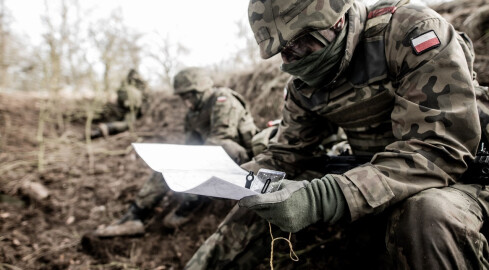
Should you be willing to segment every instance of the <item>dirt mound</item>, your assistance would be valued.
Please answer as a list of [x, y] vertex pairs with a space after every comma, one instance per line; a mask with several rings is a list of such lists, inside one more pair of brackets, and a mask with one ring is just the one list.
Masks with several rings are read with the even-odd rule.
[[280, 70], [280, 58], [275, 57], [266, 61], [251, 70], [240, 71], [239, 73], [222, 74], [217, 79], [215, 84], [228, 87], [242, 94], [248, 102], [249, 107], [253, 115], [256, 124], [261, 128], [265, 127], [268, 121], [277, 119], [281, 117], [281, 108], [283, 107], [284, 95], [284, 87], [290, 76]]
[[[160, 226], [162, 217], [179, 202], [179, 198], [169, 191], [162, 205], [148, 222], [147, 234], [139, 238], [118, 238], [99, 241], [92, 245], [84, 239], [85, 253], [82, 244], [82, 235], [95, 229], [100, 225], [109, 223], [123, 214], [139, 188], [152, 172], [137, 156], [129, 145], [136, 141], [154, 141], [181, 144], [183, 131], [183, 107], [175, 97], [154, 92], [154, 100], [147, 113], [137, 124], [135, 133], [127, 132], [110, 137], [94, 140], [89, 146], [83, 141], [84, 123], [81, 119], [73, 119], [85, 106], [85, 102], [64, 100], [56, 104], [63, 112], [64, 124], [61, 128], [55, 115], [45, 111], [43, 124], [39, 123], [40, 109], [49, 101], [22, 94], [0, 94], [0, 147], [0, 269], [16, 266], [22, 269], [90, 269], [99, 267], [103, 269], [123, 269], [139, 267], [146, 269], [165, 269], [180, 268], [197, 248], [215, 229], [218, 223], [232, 205], [227, 201], [218, 201], [206, 208], [197, 222], [191, 222], [178, 231], [166, 230]], [[43, 171], [39, 170], [38, 158], [42, 155], [44, 160]], [[42, 138], [38, 133], [40, 125], [44, 125]], [[43, 155], [39, 146], [42, 140], [44, 149]]]

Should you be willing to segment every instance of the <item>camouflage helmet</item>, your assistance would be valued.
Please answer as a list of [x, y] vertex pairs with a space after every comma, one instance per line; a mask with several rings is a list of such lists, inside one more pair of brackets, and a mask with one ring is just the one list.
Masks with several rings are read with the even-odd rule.
[[326, 29], [332, 27], [348, 10], [352, 5], [355, 0], [250, 0], [248, 12], [250, 25], [260, 48], [260, 53], [262, 58], [267, 59], [280, 52], [286, 45], [291, 40], [299, 34], [310, 31]]
[[202, 92], [209, 89], [213, 86], [213, 82], [209, 75], [202, 69], [196, 67], [187, 68], [182, 70], [175, 75], [173, 84], [174, 90], [174, 94], [181, 94], [192, 91], [196, 90], [197, 91]]

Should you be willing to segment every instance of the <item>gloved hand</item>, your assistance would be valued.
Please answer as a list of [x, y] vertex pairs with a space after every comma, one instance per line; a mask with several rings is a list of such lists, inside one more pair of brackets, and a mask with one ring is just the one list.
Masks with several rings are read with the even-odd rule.
[[254, 211], [260, 216], [273, 224], [278, 226], [281, 230], [288, 232], [296, 232], [308, 226], [321, 220], [334, 224], [343, 216], [346, 211], [345, 207], [346, 201], [338, 184], [331, 175], [327, 175], [320, 179], [315, 179], [311, 181], [297, 181], [283, 180], [280, 189], [275, 192], [245, 197], [239, 201], [239, 205], [250, 209]]

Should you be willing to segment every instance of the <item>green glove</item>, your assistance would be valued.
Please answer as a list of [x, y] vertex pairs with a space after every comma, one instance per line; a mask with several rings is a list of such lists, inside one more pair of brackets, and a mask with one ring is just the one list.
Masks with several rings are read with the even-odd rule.
[[275, 192], [245, 197], [239, 201], [239, 205], [250, 209], [254, 211], [263, 218], [276, 225], [282, 230], [288, 232], [296, 232], [308, 226], [321, 220], [333, 224], [337, 222], [344, 215], [346, 202], [343, 194], [337, 183], [331, 175], [327, 175], [320, 179], [315, 179], [311, 181], [297, 181], [283, 180], [280, 189]]

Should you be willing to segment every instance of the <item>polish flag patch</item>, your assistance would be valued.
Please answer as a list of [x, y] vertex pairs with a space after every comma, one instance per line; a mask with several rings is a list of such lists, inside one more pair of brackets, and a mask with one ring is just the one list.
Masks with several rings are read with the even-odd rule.
[[412, 39], [411, 41], [411, 45], [416, 55], [419, 55], [434, 48], [438, 47], [441, 43], [435, 32], [431, 30]]
[[225, 102], [227, 99], [227, 97], [225, 96], [218, 96], [216, 101], [219, 102]]

